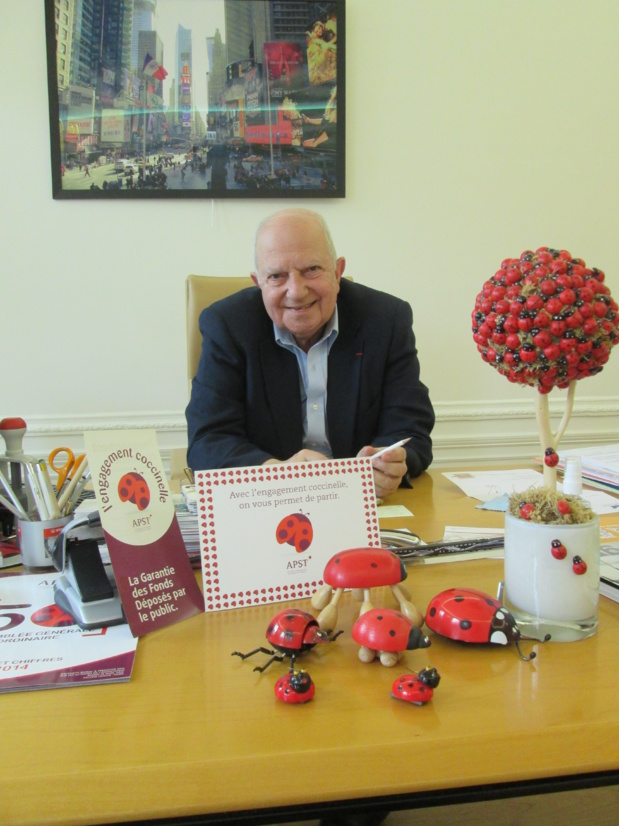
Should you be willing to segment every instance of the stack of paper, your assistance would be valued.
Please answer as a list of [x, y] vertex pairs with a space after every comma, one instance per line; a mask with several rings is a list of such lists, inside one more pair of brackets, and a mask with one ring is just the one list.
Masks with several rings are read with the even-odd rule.
[[199, 530], [197, 508], [194, 510], [189, 509], [187, 502], [183, 496], [176, 494], [174, 497], [175, 512], [182, 536], [188, 555], [193, 567], [200, 567], [200, 553]]
[[580, 457], [582, 466], [582, 476], [587, 482], [615, 493], [619, 493], [619, 444], [612, 444], [608, 446], [572, 449], [559, 452], [559, 469], [564, 471], [566, 462], [569, 457]]

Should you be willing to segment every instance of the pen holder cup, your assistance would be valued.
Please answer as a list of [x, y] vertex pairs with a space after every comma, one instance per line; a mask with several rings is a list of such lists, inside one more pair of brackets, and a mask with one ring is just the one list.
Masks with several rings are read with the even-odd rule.
[[35, 521], [17, 520], [19, 545], [23, 564], [29, 571], [46, 571], [55, 567], [51, 557], [54, 541], [64, 526], [70, 522], [74, 517], [71, 515], [51, 520]]
[[505, 605], [513, 615], [520, 630], [524, 635], [540, 639], [549, 633], [552, 641], [563, 642], [580, 640], [593, 635], [597, 631], [600, 569], [600, 532], [599, 517], [583, 524], [557, 525], [533, 523], [515, 517], [508, 513], [505, 517], [504, 571]]

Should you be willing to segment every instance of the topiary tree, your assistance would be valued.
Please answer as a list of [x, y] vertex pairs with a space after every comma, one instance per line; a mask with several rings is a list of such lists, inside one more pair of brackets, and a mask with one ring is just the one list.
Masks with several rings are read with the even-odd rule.
[[[557, 448], [571, 417], [577, 381], [599, 373], [608, 360], [612, 349], [619, 340], [619, 323], [618, 306], [605, 282], [605, 273], [596, 268], [588, 268], [582, 259], [574, 258], [567, 251], [541, 247], [534, 252], [527, 249], [519, 258], [504, 259], [500, 268], [484, 285], [477, 297], [472, 315], [473, 336], [483, 360], [513, 383], [536, 387], [536, 414], [539, 437], [544, 457], [544, 485], [556, 491]], [[566, 406], [557, 431], [551, 429], [547, 395], [556, 387], [567, 390]]]

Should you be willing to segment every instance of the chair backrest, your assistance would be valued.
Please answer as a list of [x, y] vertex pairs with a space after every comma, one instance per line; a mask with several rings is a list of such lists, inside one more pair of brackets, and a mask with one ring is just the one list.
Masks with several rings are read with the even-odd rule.
[[[186, 324], [187, 346], [187, 374], [189, 385], [189, 393], [191, 393], [191, 383], [197, 372], [202, 345], [202, 339], [199, 327], [199, 317], [202, 310], [216, 301], [254, 284], [251, 277], [227, 277], [205, 276], [190, 274], [186, 280]], [[343, 277], [352, 280], [348, 275]]]
[[254, 284], [250, 276], [242, 277], [231, 277], [201, 276], [192, 274], [186, 278], [186, 324], [187, 346], [187, 374], [190, 391], [192, 379], [196, 376], [202, 345], [202, 339], [199, 328], [199, 317], [202, 310], [216, 301]]

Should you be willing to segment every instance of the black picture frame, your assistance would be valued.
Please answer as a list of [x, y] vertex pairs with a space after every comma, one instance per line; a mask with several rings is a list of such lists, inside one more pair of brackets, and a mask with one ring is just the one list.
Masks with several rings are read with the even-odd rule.
[[52, 187], [53, 199], [238, 198], [345, 198], [345, 0], [76, 0], [45, 0]]

